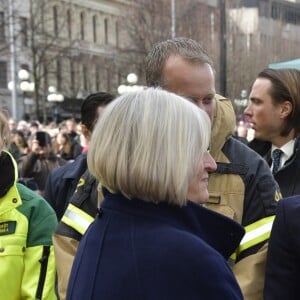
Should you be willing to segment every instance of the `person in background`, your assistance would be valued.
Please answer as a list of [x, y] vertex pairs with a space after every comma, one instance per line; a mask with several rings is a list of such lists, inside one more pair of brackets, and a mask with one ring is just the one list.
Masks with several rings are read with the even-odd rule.
[[17, 125], [15, 120], [13, 118], [9, 118], [8, 122], [9, 126], [9, 128], [10, 132], [11, 132], [17, 129]]
[[269, 165], [284, 197], [300, 194], [300, 90], [300, 71], [295, 69], [279, 69], [277, 70], [268, 68], [260, 72], [253, 84], [250, 95], [250, 102], [244, 113], [250, 120], [255, 133], [255, 139], [249, 143], [249, 146], [263, 156]]
[[17, 130], [22, 131], [26, 139], [30, 136], [29, 124], [24, 120], [20, 120], [17, 125]]
[[[47, 180], [44, 197], [54, 209], [57, 215], [59, 221], [62, 217], [69, 202], [69, 201], [75, 190], [80, 177], [83, 175], [87, 168], [86, 157], [86, 152], [76, 157], [75, 161], [64, 166], [56, 169], [51, 172]], [[99, 93], [90, 94], [83, 102], [81, 109], [81, 120], [82, 132], [89, 142], [91, 135], [94, 126], [99, 116], [107, 104], [111, 102], [114, 98], [114, 96], [108, 93], [102, 92], [97, 92]]]
[[12, 138], [11, 142], [10, 142], [8, 147], [9, 151], [13, 156], [16, 161], [17, 161], [23, 156], [28, 154], [30, 150], [26, 139], [23, 132], [18, 130], [14, 130], [11, 134]]
[[33, 136], [38, 130], [39, 132], [39, 123], [36, 121], [34, 121], [30, 123], [30, 127], [29, 128], [30, 132], [30, 136]]
[[29, 141], [30, 150], [29, 154], [20, 158], [18, 162], [18, 166], [20, 174], [23, 178], [33, 178], [36, 183], [38, 188], [38, 192], [42, 195], [44, 195], [45, 186], [49, 174], [53, 169], [63, 165], [67, 162], [61, 158], [57, 157], [54, 153], [52, 148], [51, 137], [47, 132], [43, 131], [37, 131], [31, 138]]
[[17, 183], [17, 165], [11, 154], [5, 150], [6, 143], [9, 138], [9, 131], [8, 122], [3, 112], [0, 110], [0, 168], [1, 172], [0, 181], [0, 277], [0, 298], [4, 300], [26, 299], [30, 300], [37, 299], [52, 300], [57, 299], [55, 292], [55, 266], [52, 242], [51, 237], [57, 223], [55, 213], [44, 199], [26, 187], [21, 184]]
[[76, 125], [77, 125], [75, 120], [72, 118], [68, 119], [67, 119], [65, 123], [65, 127], [66, 127], [65, 129], [67, 133], [70, 137], [72, 141], [75, 140], [77, 140], [78, 136], [77, 132], [76, 131]]
[[71, 274], [67, 295], [67, 299], [99, 299], [99, 294], [105, 300], [124, 299], [231, 299], [242, 299], [241, 291], [226, 261], [228, 257], [237, 246], [244, 232], [242, 227], [233, 221], [201, 206], [208, 198], [208, 173], [216, 168], [215, 162], [207, 151], [209, 145], [210, 121], [206, 113], [184, 99], [180, 97], [162, 90], [149, 88], [143, 91], [128, 93], [118, 98], [108, 106], [97, 123], [92, 137], [88, 157], [88, 168], [103, 187], [104, 198], [97, 218], [83, 237], [77, 252]]
[[66, 132], [68, 135], [71, 142], [71, 150], [73, 158], [75, 158], [81, 154], [82, 152], [83, 147], [80, 144], [80, 137], [77, 133], [76, 128], [77, 124], [75, 120], [72, 118], [69, 119], [65, 121], [65, 127], [62, 131]]
[[146, 80], [148, 86], [157, 86], [182, 96], [206, 111], [210, 118], [212, 125], [212, 133], [209, 147], [210, 153], [217, 163], [217, 169], [209, 176], [208, 189], [210, 196], [205, 206], [232, 218], [244, 226], [246, 233], [235, 256], [231, 256], [235, 261], [233, 269], [246, 300], [262, 299], [265, 261], [267, 249], [267, 242], [274, 217], [277, 201], [281, 197], [278, 186], [273, 177], [267, 164], [260, 156], [238, 140], [232, 137], [236, 124], [234, 111], [230, 100], [216, 94], [215, 85], [215, 73], [212, 61], [200, 44], [193, 40], [186, 38], [177, 38], [157, 43], [150, 51], [146, 59]]
[[[66, 291], [70, 273], [79, 242], [89, 225], [95, 218], [97, 211], [97, 202], [102, 199], [102, 192], [98, 193], [97, 187], [98, 183], [96, 179], [89, 172], [86, 165], [86, 152], [82, 155], [84, 164], [86, 170], [75, 167], [83, 173], [81, 175], [78, 170], [77, 174], [81, 176], [76, 178], [78, 183], [75, 193], [71, 195], [72, 190], [62, 190], [58, 195], [63, 195], [66, 191], [70, 197], [68, 202], [63, 198], [57, 206], [62, 204], [67, 205], [62, 215], [58, 214], [61, 219], [53, 236], [53, 240], [57, 264], [58, 284], [58, 291], [61, 300], [66, 299]], [[89, 142], [94, 126], [108, 104], [114, 100], [114, 95], [102, 92], [90, 95], [86, 98], [82, 105], [81, 111], [82, 121], [81, 120], [82, 132]], [[58, 174], [59, 170], [52, 172]], [[66, 166], [60, 169], [66, 169]], [[51, 180], [51, 175], [49, 181]]]
[[54, 147], [54, 153], [58, 156], [64, 159], [64, 160], [69, 161], [73, 160], [77, 157], [75, 156], [76, 154], [78, 157], [78, 153], [75, 153], [75, 154], [72, 152], [73, 148], [72, 146], [72, 142], [69, 135], [65, 132], [64, 131], [60, 131], [57, 135], [56, 137], [56, 141]]

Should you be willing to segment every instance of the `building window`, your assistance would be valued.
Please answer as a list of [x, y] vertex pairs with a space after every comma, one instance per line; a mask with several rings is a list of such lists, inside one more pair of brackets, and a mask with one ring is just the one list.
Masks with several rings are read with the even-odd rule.
[[83, 69], [83, 88], [86, 92], [88, 89], [87, 85], [88, 87], [87, 72], [87, 68], [84, 64], [82, 71]]
[[72, 20], [71, 11], [69, 10], [67, 10], [67, 22], [68, 38], [71, 39], [72, 37]]
[[0, 41], [4, 41], [5, 39], [5, 17], [4, 12], [0, 12]]
[[73, 91], [75, 88], [75, 68], [74, 63], [71, 59], [70, 64], [70, 82], [71, 90]]
[[107, 67], [106, 71], [106, 75], [107, 87], [107, 91], [111, 91], [111, 81], [110, 74], [111, 76], [110, 71]]
[[84, 14], [82, 11], [80, 14], [80, 32], [81, 40], [84, 40], [85, 36], [85, 25], [84, 27], [85, 19]]
[[20, 23], [21, 31], [20, 29], [21, 42], [22, 46], [28, 46], [28, 22], [27, 18], [23, 17], [20, 17]]
[[100, 91], [100, 73], [99, 66], [96, 65], [95, 72], [95, 85], [96, 91]]
[[53, 19], [54, 33], [55, 37], [58, 37], [58, 17], [57, 10], [57, 6], [54, 6], [53, 9]]
[[61, 90], [62, 84], [62, 73], [61, 62], [62, 61], [58, 60], [56, 62], [56, 72], [57, 90]]
[[94, 15], [93, 18], [93, 40], [95, 44], [97, 41], [97, 16]]
[[117, 21], [115, 24], [116, 38], [116, 46], [118, 49], [119, 45], [119, 24]]
[[0, 61], [0, 88], [8, 89], [7, 88], [8, 85], [7, 80], [7, 63], [2, 61], [1, 63]]
[[107, 46], [108, 42], [108, 20], [106, 17], [104, 20], [104, 31], [105, 43]]

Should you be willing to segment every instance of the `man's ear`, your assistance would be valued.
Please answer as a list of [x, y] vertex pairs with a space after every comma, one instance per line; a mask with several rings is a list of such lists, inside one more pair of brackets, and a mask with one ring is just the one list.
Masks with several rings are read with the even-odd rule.
[[289, 101], [285, 101], [279, 105], [281, 106], [280, 117], [283, 119], [287, 117], [287, 116], [291, 114], [293, 107], [292, 108], [292, 103]]
[[83, 134], [85, 138], [89, 139], [91, 137], [91, 133], [87, 127], [83, 124], [81, 122], [81, 128], [82, 134]]

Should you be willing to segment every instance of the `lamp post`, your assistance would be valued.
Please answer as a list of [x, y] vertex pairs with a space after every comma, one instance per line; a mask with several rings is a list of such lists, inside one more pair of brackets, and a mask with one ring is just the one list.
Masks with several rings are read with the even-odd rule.
[[[17, 91], [22, 92], [23, 100], [22, 98], [23, 113], [24, 115], [31, 112], [27, 110], [27, 105], [32, 105], [32, 98], [26, 98], [27, 94], [32, 93], [33, 93], [35, 88], [34, 84], [35, 83], [30, 81], [30, 75], [28, 71], [24, 69], [20, 69], [18, 73], [18, 84], [16, 85], [17, 89]], [[8, 84], [8, 89], [12, 91], [13, 91], [14, 87], [14, 83], [11, 80]]]
[[128, 92], [131, 92], [144, 89], [146, 87], [138, 85], [137, 86], [138, 76], [134, 73], [129, 73], [126, 78], [128, 84], [121, 84], [118, 88], [118, 93], [121, 95]]
[[48, 89], [48, 93], [49, 93], [47, 97], [47, 101], [51, 102], [49, 103], [54, 103], [54, 120], [57, 125], [58, 123], [58, 103], [60, 103], [64, 101], [64, 96], [60, 93], [58, 93], [56, 87], [52, 86], [49, 86]]

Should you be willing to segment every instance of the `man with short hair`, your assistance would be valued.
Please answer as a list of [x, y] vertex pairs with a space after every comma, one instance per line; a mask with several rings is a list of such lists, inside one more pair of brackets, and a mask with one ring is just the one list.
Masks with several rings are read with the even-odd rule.
[[[55, 209], [60, 222], [57, 227], [53, 239], [54, 249], [57, 266], [58, 286], [58, 293], [61, 300], [66, 299], [66, 291], [70, 273], [79, 242], [86, 229], [93, 220], [97, 211], [97, 207], [98, 193], [97, 189], [98, 183], [94, 177], [90, 174], [87, 168], [87, 151], [77, 158], [74, 162], [56, 170], [49, 177], [45, 197], [48, 201], [51, 200], [52, 205], [55, 205]], [[103, 92], [99, 92], [94, 94], [89, 95], [84, 101], [81, 108], [81, 122], [82, 132], [89, 143], [95, 125], [102, 112], [109, 103], [114, 100], [114, 96], [108, 93]]]
[[[71, 197], [75, 190], [78, 182], [81, 177], [87, 169], [86, 153], [83, 153], [77, 157], [75, 161], [52, 171], [49, 175], [46, 185], [44, 198], [48, 201], [55, 211], [59, 221], [63, 215]], [[81, 122], [82, 132], [89, 142], [91, 135], [94, 125], [105, 106], [113, 100], [114, 96], [108, 93], [103, 92], [100, 92], [89, 95], [83, 102], [81, 108]]]
[[299, 179], [300, 169], [300, 71], [295, 69], [265, 69], [259, 73], [252, 86], [250, 97], [250, 102], [244, 113], [250, 120], [255, 133], [255, 139], [248, 145], [263, 156], [270, 166], [274, 176], [280, 187], [283, 197], [300, 194], [300, 183]]
[[210, 152], [217, 163], [217, 169], [214, 173], [210, 174], [208, 190], [210, 195], [207, 207], [228, 216], [242, 224], [247, 232], [237, 252], [237, 259], [233, 269], [241, 287], [245, 299], [260, 299], [262, 295], [266, 249], [266, 242], [269, 236], [271, 227], [275, 212], [276, 202], [280, 197], [279, 189], [265, 161], [258, 155], [244, 144], [232, 137], [235, 127], [235, 114], [230, 100], [216, 94], [215, 87], [215, 73], [212, 61], [200, 44], [193, 40], [185, 38], [178, 38], [170, 40], [166, 40], [155, 45], [146, 58], [146, 79], [148, 86], [157, 86], [175, 93], [188, 99], [207, 112], [212, 122], [212, 130]]

